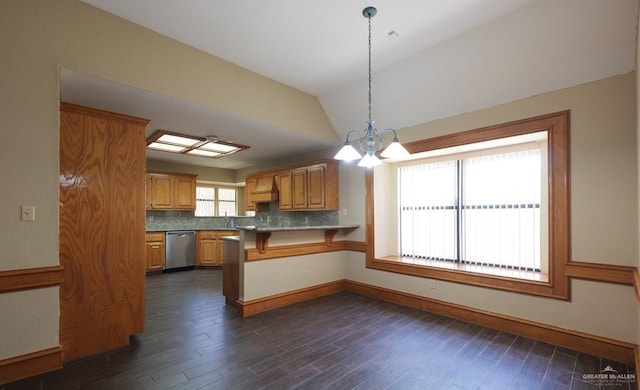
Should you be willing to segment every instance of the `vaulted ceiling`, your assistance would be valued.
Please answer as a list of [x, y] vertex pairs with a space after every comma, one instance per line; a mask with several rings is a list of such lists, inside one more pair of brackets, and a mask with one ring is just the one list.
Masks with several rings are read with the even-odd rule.
[[[367, 22], [361, 13], [364, 6], [375, 5], [379, 12], [372, 20], [373, 42], [373, 116], [379, 128], [401, 128], [632, 71], [635, 67], [637, 0], [455, 0], [380, 0], [375, 2], [331, 0], [322, 1], [300, 0], [240, 1], [208, 0], [81, 0], [86, 3], [282, 83], [316, 96], [335, 128], [336, 150], [347, 131], [362, 129], [367, 116]], [[195, 157], [175, 157], [162, 152], [152, 152], [150, 157], [192, 164], [236, 169], [245, 167], [267, 157], [284, 157], [294, 149], [300, 152], [326, 149], [334, 143], [263, 124], [252, 123], [185, 102], [69, 71], [62, 71], [62, 99], [114, 110], [126, 105], [130, 114], [152, 119], [148, 132], [161, 128], [189, 128], [196, 135], [212, 134], [211, 127], [233, 129], [233, 141], [254, 146], [249, 150], [216, 161]]]

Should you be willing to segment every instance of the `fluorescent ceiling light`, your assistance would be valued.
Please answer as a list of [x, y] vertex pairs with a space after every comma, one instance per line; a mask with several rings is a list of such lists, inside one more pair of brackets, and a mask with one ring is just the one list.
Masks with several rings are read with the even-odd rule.
[[231, 142], [214, 140], [210, 137], [205, 138], [161, 130], [158, 130], [148, 137], [146, 141], [148, 149], [156, 150], [209, 158], [219, 158], [249, 148], [249, 146], [237, 144]]
[[206, 150], [198, 149], [194, 149], [189, 151], [188, 150], [187, 154], [194, 155], [202, 156], [207, 157], [214, 157], [220, 155], [220, 153]]
[[179, 146], [155, 142], [147, 146], [147, 148], [165, 151], [179, 153], [185, 149], [183, 146]]
[[161, 142], [189, 147], [201, 142], [201, 140], [192, 138], [187, 138], [187, 137], [165, 134], [160, 137], [157, 141]]
[[239, 148], [235, 146], [213, 142], [212, 143], [211, 141], [206, 144], [200, 147], [199, 149], [219, 152], [222, 153], [226, 153], [238, 150]]

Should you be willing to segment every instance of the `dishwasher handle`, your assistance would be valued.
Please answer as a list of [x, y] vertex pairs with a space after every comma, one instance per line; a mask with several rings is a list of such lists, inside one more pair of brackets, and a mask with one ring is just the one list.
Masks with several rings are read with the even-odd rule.
[[195, 231], [171, 231], [166, 233], [168, 235], [182, 237], [180, 238], [185, 237], [193, 235], [195, 235]]

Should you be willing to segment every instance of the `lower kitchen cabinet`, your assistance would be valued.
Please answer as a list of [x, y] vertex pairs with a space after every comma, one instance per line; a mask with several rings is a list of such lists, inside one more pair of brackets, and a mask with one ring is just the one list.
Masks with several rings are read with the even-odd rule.
[[196, 234], [196, 265], [205, 267], [212, 266], [222, 266], [223, 260], [223, 247], [221, 237], [226, 236], [234, 236], [238, 235], [238, 231], [198, 231]]
[[146, 267], [147, 273], [152, 272], [158, 272], [163, 270], [165, 266], [165, 233], [146, 233]]

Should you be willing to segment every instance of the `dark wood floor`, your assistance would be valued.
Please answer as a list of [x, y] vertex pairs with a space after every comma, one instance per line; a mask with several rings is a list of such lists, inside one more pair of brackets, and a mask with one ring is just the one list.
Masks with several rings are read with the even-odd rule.
[[130, 347], [68, 364], [63, 369], [3, 386], [1, 390], [28, 389], [328, 389], [597, 389], [628, 389], [636, 386], [595, 386], [582, 382], [583, 374], [598, 373], [609, 365], [621, 373], [633, 373], [633, 367], [475, 325], [347, 293], [342, 293], [243, 319], [225, 305], [221, 292], [221, 270], [194, 270], [147, 277], [147, 316], [145, 333], [132, 337]]

